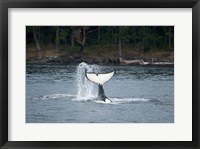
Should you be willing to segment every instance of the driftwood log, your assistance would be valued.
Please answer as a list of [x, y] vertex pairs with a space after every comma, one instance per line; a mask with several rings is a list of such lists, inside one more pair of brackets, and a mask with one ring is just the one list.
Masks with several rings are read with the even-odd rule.
[[151, 63], [149, 62], [145, 62], [145, 61], [141, 59], [139, 60], [140, 59], [134, 60], [126, 60], [120, 57], [119, 60], [120, 60], [120, 64], [125, 65], [149, 65], [147, 64], [156, 65], [171, 65], [175, 64], [172, 62], [151, 62]]
[[133, 64], [138, 65], [145, 65], [149, 64], [149, 62], [145, 62], [142, 60], [126, 60], [120, 57], [119, 60], [120, 58], [120, 63], [124, 65], [129, 65]]

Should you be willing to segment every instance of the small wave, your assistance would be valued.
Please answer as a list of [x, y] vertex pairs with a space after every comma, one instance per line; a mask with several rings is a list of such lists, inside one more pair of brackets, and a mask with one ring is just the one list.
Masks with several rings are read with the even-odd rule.
[[154, 99], [140, 98], [108, 98], [112, 101], [111, 103], [107, 103], [103, 101], [95, 100], [94, 101], [95, 103], [108, 104], [124, 104], [128, 103], [126, 104], [130, 103], [128, 104], [133, 103], [148, 103], [153, 102], [151, 103], [157, 102], [155, 103], [160, 102], [162, 102], [162, 100], [158, 99]]
[[72, 101], [95, 101], [96, 96], [85, 97], [81, 97], [75, 96], [75, 98], [71, 98]]
[[74, 95], [64, 94], [54, 94], [52, 95], [46, 95], [41, 98], [42, 99], [55, 99], [69, 97], [74, 97]]
[[114, 104], [116, 103], [110, 102], [106, 102], [99, 100], [95, 100], [94, 99], [95, 103], [106, 104]]
[[97, 99], [94, 97], [92, 98], [73, 98], [70, 100], [75, 101], [85, 101], [98, 103], [103, 104], [121, 104], [130, 103], [134, 103], [149, 102], [154, 101], [153, 99], [137, 98], [115, 98], [117, 97], [113, 98], [108, 98], [113, 102], [109, 103], [99, 100], [95, 100]]
[[153, 102], [158, 103], [163, 102], [159, 99], [155, 99], [139, 98], [124, 98], [118, 97], [108, 98], [113, 102], [109, 103], [100, 100], [96, 100], [96, 98], [97, 97], [93, 96], [89, 98], [86, 98], [82, 97], [82, 98], [75, 96], [77, 95], [63, 94], [52, 94], [50, 95], [46, 95], [38, 97], [27, 97], [27, 99], [31, 99], [46, 100], [52, 100], [50, 99], [59, 100], [68, 100], [80, 102], [94, 102], [98, 104], [119, 104], [134, 103], [138, 103]]
[[75, 97], [75, 95], [65, 94], [53, 94], [51, 95], [46, 95], [38, 97], [27, 97], [27, 99], [38, 99], [42, 100], [55, 99], [62, 99], [68, 97], [73, 97], [71, 98]]
[[147, 102], [151, 99], [139, 98], [109, 98], [113, 101], [122, 102]]

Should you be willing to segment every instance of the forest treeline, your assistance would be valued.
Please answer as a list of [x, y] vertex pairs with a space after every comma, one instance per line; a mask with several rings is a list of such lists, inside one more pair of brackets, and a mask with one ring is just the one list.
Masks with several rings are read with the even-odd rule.
[[[99, 53], [97, 49], [104, 49], [103, 52], [108, 54], [108, 56], [111, 51], [115, 50], [119, 58], [120, 57], [125, 57], [127, 50], [131, 59], [130, 53], [138, 50], [141, 56], [150, 51], [170, 52], [174, 50], [174, 26], [26, 26], [26, 37], [27, 53], [30, 53], [29, 49], [36, 53], [36, 56], [43, 51], [53, 50], [56, 52], [63, 52], [68, 55], [79, 54], [81, 58], [83, 56], [91, 51], [92, 54]], [[133, 58], [134, 60], [134, 53]]]

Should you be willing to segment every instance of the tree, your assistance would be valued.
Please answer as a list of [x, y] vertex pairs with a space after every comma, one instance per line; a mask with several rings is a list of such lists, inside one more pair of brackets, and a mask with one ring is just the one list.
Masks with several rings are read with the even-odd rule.
[[97, 27], [94, 29], [90, 29], [90, 27], [88, 26], [82, 26], [84, 27], [80, 27], [74, 31], [74, 38], [76, 42], [80, 44], [81, 48], [80, 49], [80, 53], [83, 54], [84, 52], [84, 48], [88, 34], [93, 32], [97, 30], [99, 28]]
[[101, 31], [101, 27], [98, 27], [98, 37], [97, 38], [99, 44], [100, 41]]
[[74, 45], [75, 33], [76, 29], [75, 31], [74, 27], [70, 27], [71, 31], [71, 47], [74, 47]]
[[78, 28], [78, 29], [74, 31], [75, 36], [74, 34], [74, 40], [75, 38], [76, 42], [80, 44], [81, 46], [80, 50], [81, 54], [83, 53], [86, 40], [87, 36], [86, 31], [88, 27], [80, 27], [82, 28]]
[[57, 25], [56, 30], [56, 40], [55, 38], [56, 44], [56, 51], [59, 51], [59, 27]]
[[37, 52], [41, 51], [40, 45], [38, 39], [36, 31], [36, 27], [34, 25], [32, 28], [34, 39], [36, 46]]
[[118, 36], [119, 43], [118, 41], [119, 49], [119, 57], [122, 58], [122, 50], [120, 49], [122, 49], [121, 45], [122, 35], [122, 31], [120, 30], [122, 30], [120, 26], [119, 29], [119, 38]]

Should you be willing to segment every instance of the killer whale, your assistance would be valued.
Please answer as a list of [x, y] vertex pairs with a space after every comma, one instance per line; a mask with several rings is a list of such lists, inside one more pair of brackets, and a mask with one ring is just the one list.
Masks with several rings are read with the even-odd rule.
[[100, 100], [106, 102], [112, 102], [105, 94], [103, 86], [104, 83], [111, 79], [114, 75], [115, 71], [114, 71], [107, 73], [93, 73], [85, 71], [85, 75], [88, 80], [94, 83], [98, 84], [98, 95], [97, 100]]

